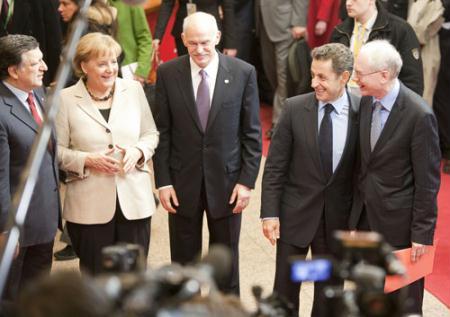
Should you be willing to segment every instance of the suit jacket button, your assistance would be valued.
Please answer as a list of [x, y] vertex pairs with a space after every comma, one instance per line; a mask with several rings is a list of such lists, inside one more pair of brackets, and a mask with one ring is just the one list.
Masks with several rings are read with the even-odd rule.
[[108, 147], [110, 149], [112, 149], [114, 146], [111, 144], [109, 144]]
[[108, 128], [106, 128], [106, 133], [110, 133], [112, 131]]

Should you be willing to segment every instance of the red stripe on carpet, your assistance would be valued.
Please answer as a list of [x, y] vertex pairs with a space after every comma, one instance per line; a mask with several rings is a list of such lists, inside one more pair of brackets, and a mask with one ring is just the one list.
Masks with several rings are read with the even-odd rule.
[[426, 278], [425, 283], [426, 289], [434, 295], [448, 307], [450, 307], [450, 229], [450, 175], [441, 173], [441, 185], [438, 197], [438, 218], [435, 236], [435, 238], [438, 242], [435, 257], [433, 273]]
[[267, 156], [270, 143], [270, 140], [266, 138], [265, 134], [271, 127], [272, 111], [272, 107], [268, 105], [264, 104], [261, 104], [260, 111], [260, 117], [263, 136], [262, 134], [263, 144], [263, 156]]
[[[435, 238], [438, 242], [435, 257], [434, 268], [433, 273], [426, 278], [426, 289], [447, 306], [450, 307], [450, 221], [450, 175], [442, 173], [440, 192], [438, 196], [438, 220], [436, 229]], [[263, 155], [267, 156], [270, 141], [265, 136], [265, 132], [271, 128], [272, 107], [262, 104], [261, 106], [260, 115], [263, 133]]]

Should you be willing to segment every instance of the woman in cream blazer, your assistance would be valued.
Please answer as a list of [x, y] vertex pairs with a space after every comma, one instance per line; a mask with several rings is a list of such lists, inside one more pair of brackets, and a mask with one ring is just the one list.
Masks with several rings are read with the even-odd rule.
[[94, 274], [101, 271], [101, 248], [120, 242], [141, 244], [147, 256], [150, 238], [150, 218], [155, 210], [150, 171], [147, 162], [153, 155], [158, 142], [159, 136], [142, 87], [137, 81], [117, 79], [117, 57], [120, 53], [120, 46], [109, 36], [98, 33], [90, 33], [80, 40], [74, 60], [75, 72], [82, 76], [78, 83], [61, 91], [60, 108], [56, 122], [58, 141], [58, 158], [61, 169], [67, 172], [68, 176], [63, 214], [75, 251], [80, 258], [80, 267]]

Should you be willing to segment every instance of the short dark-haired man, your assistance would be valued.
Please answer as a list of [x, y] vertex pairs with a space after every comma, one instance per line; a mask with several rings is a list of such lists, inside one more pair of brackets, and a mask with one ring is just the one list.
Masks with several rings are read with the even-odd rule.
[[[261, 214], [264, 236], [277, 246], [275, 283], [274, 290], [292, 302], [298, 313], [300, 284], [291, 281], [289, 257], [296, 255], [305, 258], [310, 247], [313, 255], [328, 255], [332, 253], [333, 230], [348, 230], [348, 222], [351, 209], [353, 186], [352, 177], [354, 169], [357, 138], [357, 110], [360, 99], [348, 93], [345, 88], [353, 68], [353, 57], [351, 51], [343, 44], [327, 44], [313, 50], [311, 68], [313, 93], [298, 96], [288, 99], [274, 134], [267, 159], [262, 183]], [[315, 283], [315, 289], [312, 316], [323, 316], [325, 307], [323, 289], [326, 283]], [[342, 281], [329, 281], [328, 283], [343, 286]]]
[[[0, 239], [4, 239], [5, 235], [7, 216], [11, 203], [11, 196], [15, 193], [39, 128], [44, 118], [42, 81], [47, 68], [37, 42], [33, 37], [24, 35], [9, 35], [0, 38], [0, 229], [2, 233]], [[43, 158], [36, 186], [33, 193], [19, 244], [19, 253], [12, 265], [5, 294], [6, 298], [14, 299], [21, 288], [30, 280], [43, 273], [49, 273], [51, 268], [53, 241], [59, 221], [60, 204], [59, 202], [57, 165], [54, 150], [56, 146], [55, 140], [52, 135], [48, 149]]]
[[[404, 65], [399, 75], [399, 79], [408, 87], [422, 96], [424, 88], [423, 69], [422, 60], [420, 54], [420, 45], [414, 30], [406, 21], [389, 12], [380, 4], [375, 0], [346, 0], [346, 6], [348, 17], [340, 24], [336, 26], [331, 36], [330, 42], [341, 43], [351, 48], [356, 60], [360, 49], [363, 44], [377, 39], [384, 39], [389, 41], [399, 52], [403, 60]], [[352, 79], [349, 83], [349, 87], [358, 89], [357, 85]]]

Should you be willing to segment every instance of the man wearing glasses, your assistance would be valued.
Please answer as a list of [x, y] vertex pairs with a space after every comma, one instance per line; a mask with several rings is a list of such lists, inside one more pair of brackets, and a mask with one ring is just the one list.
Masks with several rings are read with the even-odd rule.
[[[426, 251], [426, 245], [432, 245], [437, 215], [437, 194], [440, 183], [440, 153], [436, 119], [431, 109], [421, 97], [401, 83], [398, 78], [402, 65], [402, 59], [396, 49], [385, 40], [376, 40], [364, 45], [361, 49], [355, 63], [354, 78], [360, 89], [362, 97], [360, 107], [360, 153], [361, 163], [358, 179], [359, 194], [354, 199], [350, 224], [352, 229], [377, 231], [383, 235], [386, 241], [396, 249], [411, 248], [411, 262], [417, 262]], [[404, 313], [422, 315], [422, 307], [424, 280], [420, 279], [408, 286]], [[394, 292], [392, 296], [397, 296], [399, 292]]]

